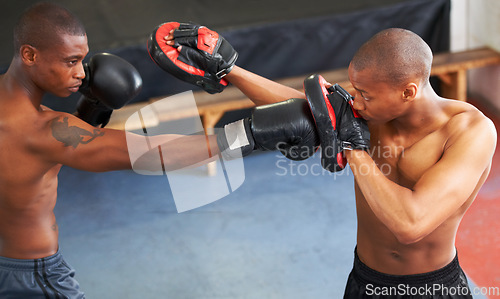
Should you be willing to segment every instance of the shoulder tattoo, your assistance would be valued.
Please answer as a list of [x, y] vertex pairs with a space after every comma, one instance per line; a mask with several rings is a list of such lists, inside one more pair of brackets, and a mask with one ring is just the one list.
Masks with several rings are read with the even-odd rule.
[[104, 135], [104, 132], [98, 129], [95, 129], [91, 132], [76, 126], [69, 126], [68, 121], [68, 117], [58, 117], [51, 122], [51, 129], [53, 137], [57, 140], [63, 143], [65, 147], [71, 146], [75, 148], [80, 144], [87, 144], [99, 137]]

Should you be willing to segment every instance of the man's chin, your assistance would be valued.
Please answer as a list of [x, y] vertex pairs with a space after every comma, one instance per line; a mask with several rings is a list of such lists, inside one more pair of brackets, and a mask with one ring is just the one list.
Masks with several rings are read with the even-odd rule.
[[65, 91], [54, 92], [53, 95], [54, 95], [61, 98], [65, 98], [70, 96], [75, 92], [73, 92], [70, 90], [63, 90]]

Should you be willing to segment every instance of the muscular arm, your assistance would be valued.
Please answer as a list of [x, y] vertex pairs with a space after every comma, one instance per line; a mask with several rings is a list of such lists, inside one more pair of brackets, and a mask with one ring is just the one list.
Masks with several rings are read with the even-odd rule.
[[[161, 135], [150, 137], [147, 140], [142, 136], [118, 130], [93, 127], [74, 116], [66, 113], [54, 112], [48, 112], [48, 116], [44, 127], [40, 129], [39, 137], [31, 140], [31, 148], [45, 160], [52, 163], [58, 163], [82, 170], [98, 172], [133, 168], [128, 151], [133, 150], [139, 163], [134, 163], [134, 169], [146, 170], [157, 169], [159, 164], [166, 170], [182, 168], [201, 162], [207, 163], [210, 157], [216, 154], [218, 150], [213, 135], [210, 141], [204, 136]], [[162, 160], [158, 160], [160, 148]], [[210, 143], [210, 150], [206, 147]]]
[[258, 106], [278, 102], [292, 98], [305, 98], [304, 94], [297, 90], [273, 81], [248, 71], [235, 65], [233, 69], [225, 78], [239, 89]]
[[194, 135], [187, 136], [170, 134], [150, 136], [146, 139], [142, 136], [127, 132], [127, 141], [129, 153], [133, 164], [132, 168], [140, 173], [171, 171], [184, 168], [196, 167], [207, 163], [213, 161], [218, 158], [219, 149], [217, 145], [216, 136]]
[[[292, 98], [305, 98], [305, 95], [300, 91], [273, 81], [253, 73], [235, 65], [234, 66], [230, 73], [225, 76], [226, 79], [239, 89], [251, 100], [258, 106], [283, 101]], [[168, 45], [174, 46], [174, 42], [173, 29], [168, 36], [164, 37]], [[182, 47], [178, 47], [176, 50], [180, 52]]]
[[492, 123], [484, 117], [467, 126], [465, 125], [459, 129], [462, 133], [451, 137], [440, 160], [423, 174], [412, 189], [403, 187], [385, 177], [370, 156], [365, 151], [346, 151], [346, 156], [353, 172], [357, 183], [371, 209], [379, 219], [391, 230], [401, 243], [407, 244], [417, 242], [429, 234], [456, 212], [473, 193], [481, 177], [489, 168], [496, 144], [496, 132]]

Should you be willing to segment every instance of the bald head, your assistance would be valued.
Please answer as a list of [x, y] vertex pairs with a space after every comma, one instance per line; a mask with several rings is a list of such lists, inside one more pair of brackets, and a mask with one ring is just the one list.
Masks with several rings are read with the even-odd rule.
[[66, 34], [76, 36], [82, 36], [86, 34], [83, 25], [77, 17], [64, 8], [53, 3], [46, 2], [42, 2], [29, 7], [20, 17], [14, 29], [14, 51], [16, 56], [19, 55], [19, 50], [22, 45], [30, 45], [40, 50], [48, 49], [51, 46], [62, 43], [61, 35]]
[[351, 62], [351, 66], [354, 70], [359, 71], [366, 69], [371, 69], [376, 70], [374, 79], [394, 86], [402, 86], [414, 80], [420, 80], [427, 84], [430, 73], [432, 62], [432, 52], [429, 46], [419, 36], [412, 32], [404, 29], [392, 28], [380, 32], [373, 37], [362, 46], [357, 52]]

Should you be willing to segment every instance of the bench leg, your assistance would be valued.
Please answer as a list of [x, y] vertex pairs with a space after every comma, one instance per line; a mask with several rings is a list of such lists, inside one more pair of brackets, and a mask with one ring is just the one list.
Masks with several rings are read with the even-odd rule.
[[[201, 118], [202, 122], [205, 132], [206, 135], [214, 134], [214, 128], [217, 123], [221, 118], [225, 112], [226, 111], [208, 111], [203, 114]], [[207, 172], [208, 176], [212, 176], [216, 175], [216, 163], [215, 161], [207, 164]]]
[[454, 99], [462, 101], [467, 101], [467, 70], [461, 70], [456, 72], [445, 75], [440, 75], [439, 77], [441, 80], [441, 96], [447, 98]]

